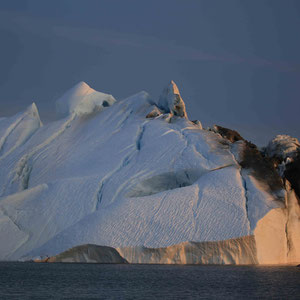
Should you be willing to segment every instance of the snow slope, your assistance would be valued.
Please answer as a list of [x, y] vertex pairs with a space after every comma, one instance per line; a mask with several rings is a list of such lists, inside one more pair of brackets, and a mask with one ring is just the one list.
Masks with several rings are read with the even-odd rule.
[[[144, 91], [116, 103], [112, 96], [97, 92], [84, 83], [79, 83], [57, 101], [57, 107], [64, 118], [41, 127], [35, 104], [23, 114], [0, 120], [0, 260], [11, 260], [34, 256], [55, 255], [72, 247], [84, 244], [93, 244], [117, 248], [141, 246], [153, 248], [166, 247], [185, 242], [214, 242], [253, 236], [259, 222], [272, 211], [278, 209], [285, 213], [285, 204], [281, 202], [252, 176], [247, 170], [242, 170], [231, 143], [214, 132], [203, 130], [201, 126], [187, 120], [184, 103], [174, 82], [170, 84], [157, 102]], [[277, 263], [287, 263], [287, 256]], [[256, 239], [244, 238], [249, 242]], [[148, 113], [152, 111], [158, 112], [152, 115]], [[293, 259], [298, 260], [297, 253]]]

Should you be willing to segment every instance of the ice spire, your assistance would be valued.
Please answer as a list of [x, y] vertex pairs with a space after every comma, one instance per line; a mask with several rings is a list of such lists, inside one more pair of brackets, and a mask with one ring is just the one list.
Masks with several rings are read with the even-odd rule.
[[158, 105], [163, 111], [167, 113], [171, 113], [176, 116], [187, 118], [187, 115], [184, 102], [180, 95], [178, 88], [174, 81], [171, 81], [168, 85], [163, 91], [158, 101]]

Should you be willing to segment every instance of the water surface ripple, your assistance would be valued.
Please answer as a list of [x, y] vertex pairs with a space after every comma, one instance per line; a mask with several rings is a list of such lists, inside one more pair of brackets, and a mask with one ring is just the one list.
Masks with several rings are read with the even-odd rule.
[[24, 263], [0, 263], [0, 299], [300, 299], [300, 268], [294, 267], [229, 266], [169, 265], [115, 265], [93, 264], [46, 264]]

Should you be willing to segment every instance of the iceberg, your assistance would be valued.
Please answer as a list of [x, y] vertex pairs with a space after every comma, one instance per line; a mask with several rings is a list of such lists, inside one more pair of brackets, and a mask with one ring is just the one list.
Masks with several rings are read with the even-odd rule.
[[[58, 120], [42, 125], [34, 104], [23, 113], [10, 117], [0, 119], [0, 260], [19, 260], [48, 257], [51, 261], [106, 262], [102, 255], [112, 255], [111, 262], [149, 263], [287, 264], [300, 262], [300, 221], [299, 195], [294, 185], [279, 170], [280, 160], [276, 165], [267, 150], [262, 150], [244, 139], [236, 132], [216, 125], [211, 129], [203, 129], [200, 121], [190, 121], [177, 86], [172, 80], [163, 91], [159, 99], [152, 99], [148, 93], [141, 92], [117, 102], [111, 95], [98, 92], [82, 82], [76, 85], [57, 100]], [[293, 147], [288, 146], [295, 161], [300, 147], [293, 139]]]

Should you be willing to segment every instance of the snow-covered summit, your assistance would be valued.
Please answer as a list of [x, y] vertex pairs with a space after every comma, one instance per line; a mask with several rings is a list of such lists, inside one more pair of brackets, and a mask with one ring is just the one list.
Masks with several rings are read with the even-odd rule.
[[99, 111], [104, 107], [110, 106], [116, 102], [115, 98], [111, 95], [99, 92], [93, 89], [88, 85], [84, 82], [80, 82], [70, 89], [60, 98], [56, 102], [56, 108], [59, 115], [65, 115], [74, 113], [78, 115], [89, 114], [94, 112]]

